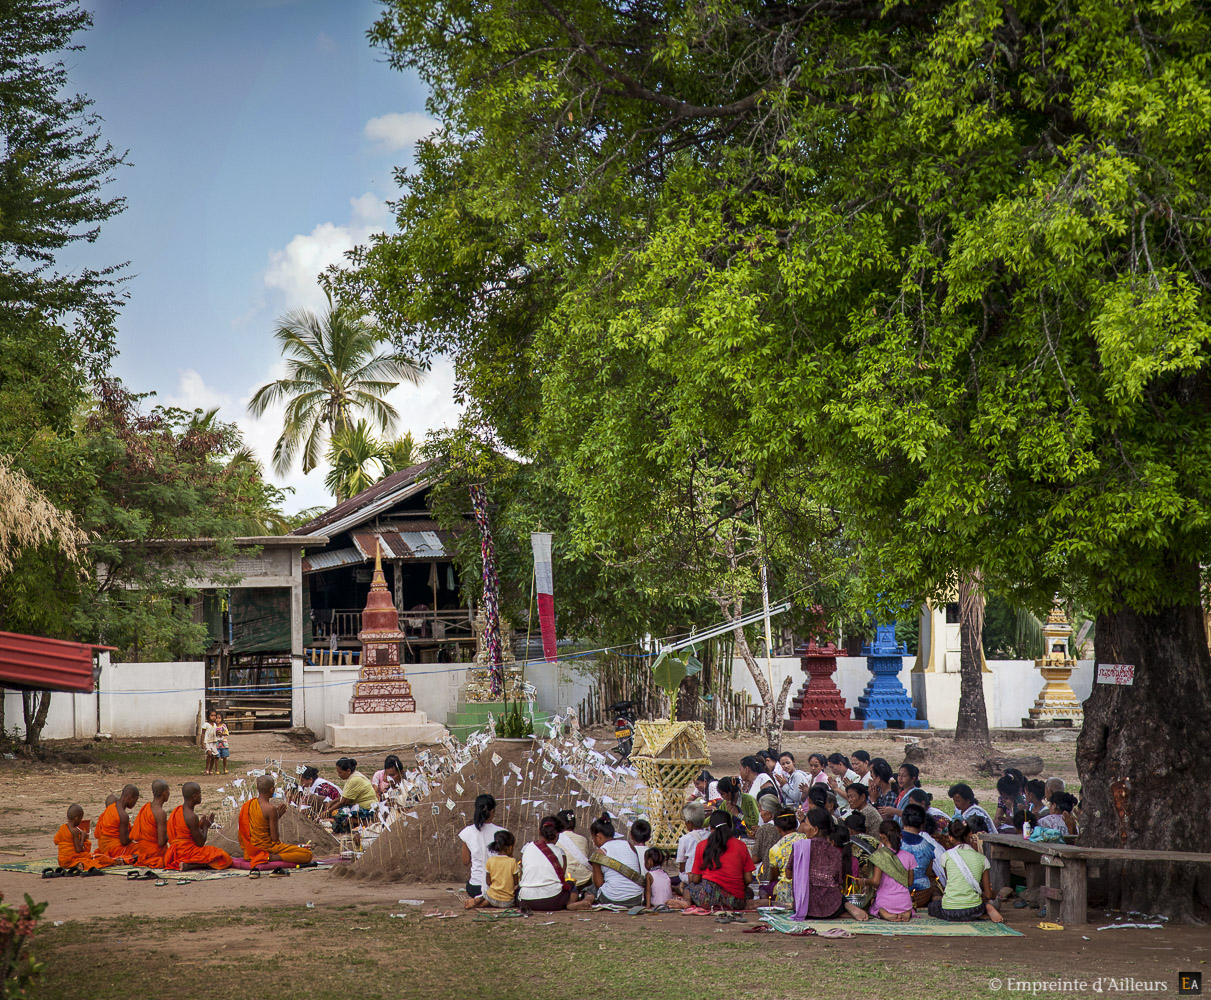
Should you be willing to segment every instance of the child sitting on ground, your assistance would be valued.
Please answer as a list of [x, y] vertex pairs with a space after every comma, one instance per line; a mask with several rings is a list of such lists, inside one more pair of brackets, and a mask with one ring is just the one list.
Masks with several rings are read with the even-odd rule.
[[497, 831], [493, 840], [488, 846], [489, 855], [485, 864], [485, 877], [486, 887], [483, 895], [467, 900], [465, 908], [485, 907], [508, 908], [515, 904], [519, 881], [520, 865], [513, 857], [515, 839], [512, 833], [503, 829]]
[[673, 895], [670, 876], [662, 869], [665, 859], [664, 852], [658, 848], [647, 848], [642, 859], [646, 870], [644, 897], [644, 906], [650, 908], [669, 905]]
[[89, 821], [84, 818], [84, 811], [81, 805], [73, 804], [68, 807], [66, 818], [67, 822], [60, 827], [54, 838], [54, 842], [58, 849], [59, 868], [71, 873], [77, 872], [87, 875], [100, 875], [99, 869], [116, 863], [112, 858], [92, 851], [88, 835]]

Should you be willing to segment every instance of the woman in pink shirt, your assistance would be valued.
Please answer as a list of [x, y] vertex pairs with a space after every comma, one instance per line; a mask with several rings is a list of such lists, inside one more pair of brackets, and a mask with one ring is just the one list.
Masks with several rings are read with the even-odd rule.
[[901, 848], [901, 834], [899, 825], [893, 820], [884, 820], [879, 826], [879, 842], [894, 854], [907, 876], [907, 886], [880, 867], [874, 865], [871, 877], [856, 880], [866, 886], [876, 887], [876, 894], [868, 914], [857, 919], [866, 919], [876, 915], [882, 919], [895, 922], [911, 920], [915, 913], [912, 898], [911, 883], [916, 861], [914, 855]]

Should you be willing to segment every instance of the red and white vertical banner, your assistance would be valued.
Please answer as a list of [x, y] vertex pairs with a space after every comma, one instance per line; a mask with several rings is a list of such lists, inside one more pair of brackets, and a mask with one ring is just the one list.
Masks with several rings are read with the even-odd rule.
[[557, 661], [553, 584], [552, 551], [552, 533], [532, 532], [531, 539], [534, 561], [535, 584], [539, 617], [543, 646], [544, 659], [548, 662]]

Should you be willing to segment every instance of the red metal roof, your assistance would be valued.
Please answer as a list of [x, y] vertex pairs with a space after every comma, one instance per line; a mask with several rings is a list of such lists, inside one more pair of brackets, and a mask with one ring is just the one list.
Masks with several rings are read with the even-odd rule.
[[116, 647], [100, 646], [4, 632], [0, 632], [0, 683], [6, 686], [44, 690], [90, 692], [94, 689], [93, 659], [95, 650], [112, 650]]

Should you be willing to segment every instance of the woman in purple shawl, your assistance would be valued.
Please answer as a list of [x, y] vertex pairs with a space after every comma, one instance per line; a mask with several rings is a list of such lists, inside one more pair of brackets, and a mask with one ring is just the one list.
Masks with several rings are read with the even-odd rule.
[[798, 921], [809, 919], [829, 919], [839, 916], [846, 908], [844, 897], [845, 875], [853, 872], [848, 829], [837, 824], [825, 809], [817, 808], [810, 809], [799, 828], [807, 837], [794, 844], [791, 857], [791, 885], [795, 907], [794, 919]]

